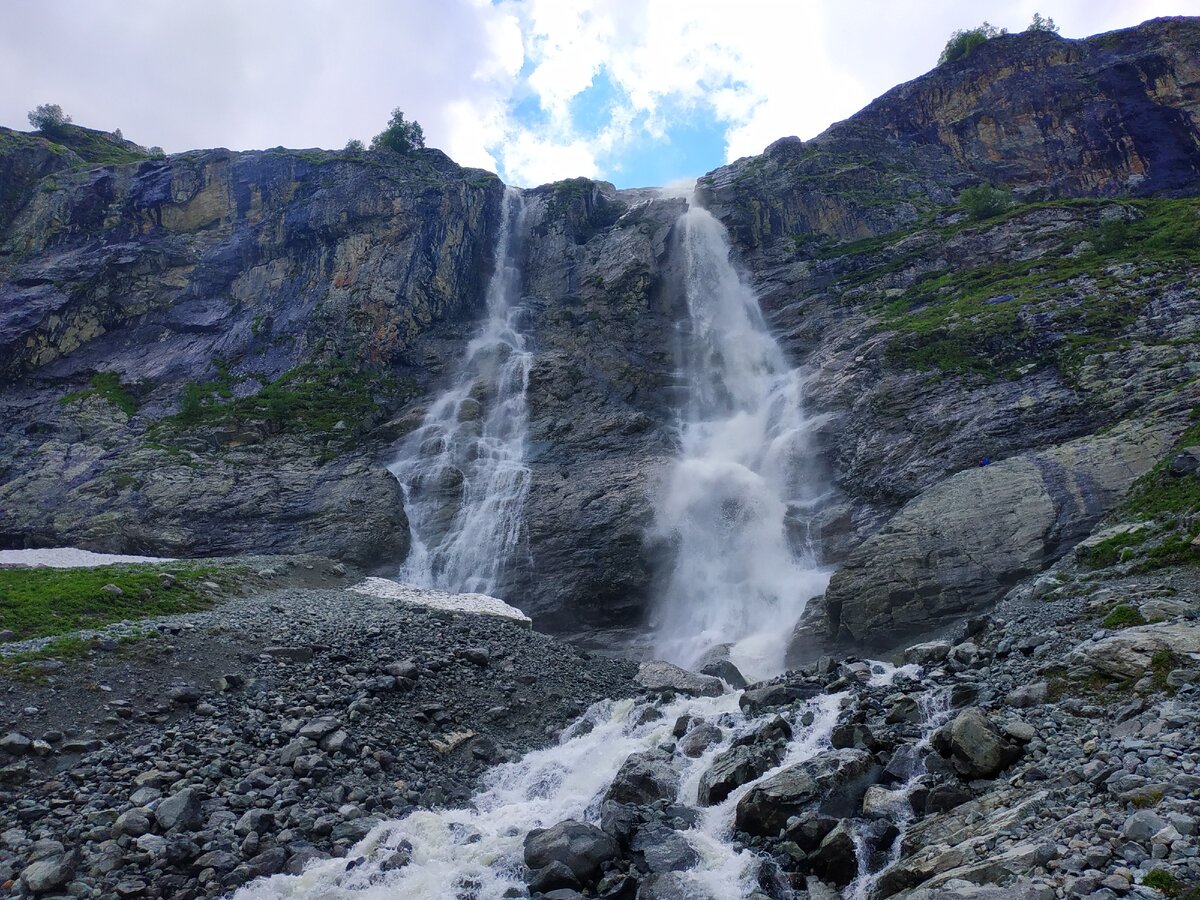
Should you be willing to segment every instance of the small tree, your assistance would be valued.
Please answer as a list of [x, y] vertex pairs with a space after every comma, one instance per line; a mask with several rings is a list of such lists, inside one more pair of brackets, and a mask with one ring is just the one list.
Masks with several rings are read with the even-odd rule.
[[357, 154], [365, 152], [365, 145], [360, 139], [351, 139], [345, 144], [344, 152]]
[[1045, 32], [1058, 34], [1059, 29], [1052, 18], [1040, 16], [1040, 13], [1035, 12], [1032, 21], [1025, 31], [1030, 32]]
[[978, 27], [966, 30], [956, 30], [951, 36], [941, 54], [938, 61], [939, 65], [966, 57], [976, 48], [991, 39], [1007, 33], [1007, 29], [998, 29], [985, 21]]
[[416, 121], [406, 121], [403, 113], [398, 107], [394, 111], [386, 129], [372, 139], [371, 150], [388, 151], [401, 154], [407, 154], [413, 150], [425, 147], [423, 129]]
[[52, 133], [60, 130], [72, 121], [71, 117], [64, 112], [59, 104], [41, 104], [27, 114], [30, 123], [36, 130], [48, 133]]
[[994, 187], [990, 183], [986, 182], [980, 185], [963, 190], [958, 200], [972, 220], [982, 220], [999, 214], [1009, 207], [1013, 203], [1011, 194], [1007, 191]]

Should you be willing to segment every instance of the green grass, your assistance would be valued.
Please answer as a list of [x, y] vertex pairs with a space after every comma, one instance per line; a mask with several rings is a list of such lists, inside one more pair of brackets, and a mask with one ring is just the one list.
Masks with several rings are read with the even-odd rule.
[[1200, 900], [1200, 886], [1187, 886], [1168, 870], [1162, 869], [1152, 869], [1142, 879], [1142, 885], [1159, 891], [1166, 897], [1176, 900]]
[[[162, 565], [126, 564], [77, 569], [23, 568], [0, 568], [0, 629], [12, 629], [20, 639], [61, 634], [83, 628], [95, 628], [118, 621], [181, 613], [206, 608], [213, 602], [212, 596], [199, 585], [209, 580], [228, 590], [237, 586], [244, 571], [237, 567], [217, 566], [196, 562], [181, 562]], [[116, 585], [123, 593], [119, 595], [102, 590], [108, 584]], [[167, 585], [161, 577], [165, 572], [174, 576], [174, 584]]]
[[1151, 676], [1156, 686], [1161, 690], [1168, 690], [1167, 680], [1169, 673], [1178, 667], [1179, 661], [1170, 650], [1160, 649], [1153, 654], [1151, 660]]
[[[1094, 227], [1071, 232], [1050, 252], [1035, 260], [1014, 260], [930, 274], [917, 280], [901, 297], [882, 305], [885, 327], [896, 332], [887, 354], [896, 365], [958, 373], [972, 372], [990, 378], [1011, 378], [1028, 366], [1055, 365], [1065, 370], [1074, 368], [1087, 354], [1115, 347], [1152, 296], [1152, 290], [1128, 291], [1129, 275], [1105, 271], [1116, 265], [1133, 264], [1139, 273], [1165, 277], [1193, 272], [1200, 263], [1200, 199], [1128, 200], [1142, 216], [1131, 222], [1102, 222]], [[917, 256], [905, 254], [852, 275], [849, 284], [864, 284], [917, 262]], [[1022, 314], [1032, 307], [1053, 313], [1053, 330], [1063, 333], [1051, 349], [1045, 335], [1033, 332]], [[1033, 204], [1010, 211], [979, 227], [985, 231], [1038, 208], [1094, 208], [1095, 201]], [[844, 254], [874, 253], [905, 237], [899, 234], [842, 248]], [[943, 230], [947, 237], [970, 226], [961, 223]]]
[[1109, 629], [1120, 629], [1147, 624], [1146, 620], [1137, 609], [1125, 604], [1120, 604], [1113, 608], [1105, 617], [1102, 622], [1103, 627]]
[[61, 398], [60, 403], [66, 404], [93, 396], [99, 396], [120, 409], [130, 417], [136, 412], [138, 405], [137, 400], [122, 383], [120, 373], [116, 372], [98, 372], [91, 377], [88, 388], [66, 394]]
[[[45, 672], [36, 665], [41, 661], [51, 659], [66, 662], [87, 658], [99, 650], [99, 640], [68, 635], [52, 639], [39, 649], [0, 656], [0, 676], [28, 683], [45, 681]], [[139, 634], [123, 636], [117, 640], [118, 647], [112, 653], [120, 657], [127, 657], [148, 640], [158, 636], [155, 631], [145, 631]]]
[[[321, 434], [348, 442], [355, 436], [357, 424], [371, 421], [380, 406], [374, 398], [377, 393], [395, 395], [403, 387], [392, 380], [344, 363], [336, 363], [330, 366], [307, 364], [292, 370], [266, 385], [254, 396], [234, 398], [233, 387], [243, 379], [230, 374], [227, 367], [219, 364], [217, 379], [207, 383], [192, 383], [185, 387], [179, 413], [164, 420], [164, 424], [179, 428], [211, 426], [265, 424], [271, 432]], [[338, 422], [343, 422], [347, 427], [334, 431]]]
[[1146, 542], [1148, 535], [1148, 528], [1139, 528], [1126, 532], [1115, 534], [1092, 546], [1080, 550], [1079, 557], [1084, 564], [1094, 568], [1107, 567], [1120, 562], [1125, 551], [1139, 548]]
[[1123, 511], [1131, 515], [1146, 518], [1178, 517], [1200, 511], [1200, 479], [1196, 473], [1180, 476], [1172, 475], [1170, 471], [1171, 460], [1183, 448], [1200, 444], [1200, 406], [1192, 411], [1192, 419], [1196, 421], [1184, 431], [1170, 452], [1150, 471], [1137, 480], [1123, 503]]
[[116, 165], [137, 162], [150, 158], [148, 154], [134, 147], [110, 133], [70, 124], [63, 126], [52, 133], [43, 135], [50, 141], [73, 151], [87, 164]]

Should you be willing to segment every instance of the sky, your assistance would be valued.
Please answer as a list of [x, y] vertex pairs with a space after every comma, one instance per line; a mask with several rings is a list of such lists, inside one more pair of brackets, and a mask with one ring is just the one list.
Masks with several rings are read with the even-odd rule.
[[1055, 19], [1064, 37], [1083, 37], [1165, 15], [1200, 14], [1199, 0], [700, 0], [36, 0], [0, 0], [0, 124], [28, 131], [27, 112], [40, 103], [59, 103], [78, 125], [121, 130], [126, 138], [173, 152], [196, 148], [341, 147], [352, 137], [367, 141], [384, 127], [394, 107], [422, 124], [428, 146], [440, 148], [461, 164], [494, 170], [511, 185], [531, 186], [573, 176], [600, 178], [624, 187], [661, 185], [699, 175], [791, 134], [808, 140], [889, 89], [931, 69], [951, 32], [987, 21], [1013, 31], [1023, 30], [1036, 10]]

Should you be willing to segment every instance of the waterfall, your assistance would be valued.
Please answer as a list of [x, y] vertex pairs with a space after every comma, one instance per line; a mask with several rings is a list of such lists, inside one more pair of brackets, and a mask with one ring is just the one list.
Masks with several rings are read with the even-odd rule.
[[656, 510], [656, 531], [677, 548], [673, 571], [655, 610], [655, 654], [684, 666], [695, 666], [708, 651], [728, 645], [729, 658], [751, 679], [774, 675], [783, 669], [788, 640], [807, 600], [823, 592], [830, 574], [818, 565], [808, 525], [826, 490], [817, 470], [812, 443], [812, 421], [803, 413], [801, 372], [790, 366], [766, 326], [756, 296], [731, 263], [729, 238], [721, 222], [693, 202], [677, 222], [688, 315], [681, 338], [680, 363], [688, 393], [679, 422], [680, 450]]
[[419, 428], [410, 434], [389, 469], [403, 487], [411, 534], [411, 551], [397, 578], [409, 584], [455, 592], [498, 593], [503, 569], [520, 544], [522, 512], [531, 479], [525, 460], [527, 429], [526, 395], [532, 356], [521, 328], [521, 249], [525, 208], [520, 189], [506, 188], [495, 254], [495, 267], [487, 289], [487, 317], [469, 344], [455, 381], [430, 405]]

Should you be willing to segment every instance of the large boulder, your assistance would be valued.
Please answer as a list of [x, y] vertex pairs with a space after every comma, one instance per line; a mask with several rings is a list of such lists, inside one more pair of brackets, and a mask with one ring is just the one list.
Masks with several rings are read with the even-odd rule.
[[716, 757], [711, 766], [702, 774], [698, 788], [697, 799], [702, 806], [711, 806], [722, 802], [736, 789], [757, 779], [782, 761], [786, 749], [780, 743], [760, 743], [750, 745], [736, 746]]
[[616, 840], [596, 826], [573, 820], [566, 820], [546, 829], [534, 829], [527, 834], [524, 844], [524, 859], [527, 866], [536, 871], [551, 867], [557, 874], [568, 870], [579, 884], [590, 883], [599, 874], [602, 864], [618, 857], [619, 849]]
[[632, 754], [622, 764], [604, 798], [617, 803], [644, 806], [660, 800], [674, 800], [678, 792], [681, 776], [661, 753], [648, 752]]
[[670, 692], [695, 696], [718, 696], [725, 692], [726, 688], [721, 679], [713, 676], [695, 673], [661, 660], [654, 660], [641, 663], [635, 681], [646, 690], [652, 692]]
[[942, 755], [949, 758], [954, 769], [963, 777], [968, 779], [993, 777], [1021, 756], [1021, 747], [1000, 733], [981, 710], [973, 707], [961, 711], [952, 722], [935, 732], [932, 738], [933, 745]]
[[1098, 640], [1086, 641], [1074, 650], [1069, 658], [1071, 662], [1091, 669], [1100, 674], [1117, 679], [1140, 678], [1151, 668], [1154, 653], [1166, 651], [1176, 655], [1188, 655], [1200, 657], [1200, 625], [1178, 621], [1178, 623], [1161, 623], [1128, 628]]
[[908, 635], [943, 628], [949, 619], [964, 616], [997, 600], [1019, 579], [1039, 571], [1084, 537], [1138, 476], [1149, 470], [1169, 445], [1173, 432], [1170, 425], [1158, 421], [1125, 423], [1107, 432], [957, 473], [911, 500], [876, 534], [856, 549], [830, 582], [823, 605], [829, 634], [851, 642], [892, 646]]
[[843, 749], [828, 751], [785, 769], [752, 787], [739, 801], [736, 808], [735, 825], [738, 830], [756, 836], [775, 836], [787, 823], [788, 819], [818, 807], [823, 810], [852, 813], [866, 787], [875, 764], [871, 754], [863, 750]]

